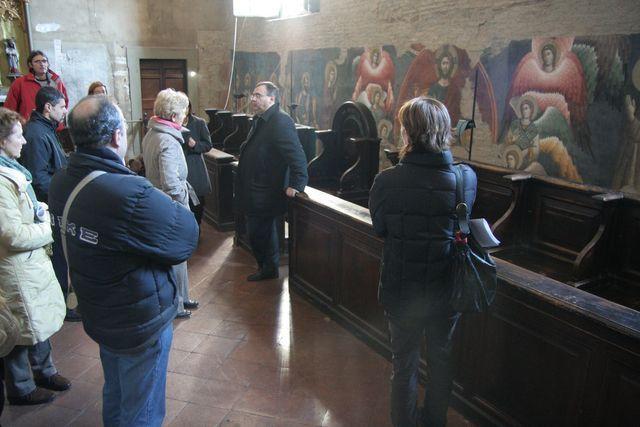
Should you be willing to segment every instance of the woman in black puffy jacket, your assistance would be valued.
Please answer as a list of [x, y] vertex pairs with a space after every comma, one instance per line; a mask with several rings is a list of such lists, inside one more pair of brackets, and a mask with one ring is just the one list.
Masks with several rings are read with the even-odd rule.
[[[447, 108], [439, 101], [424, 97], [419, 97], [404, 103], [398, 114], [404, 146], [401, 152], [399, 164], [380, 173], [376, 178], [370, 193], [369, 205], [375, 233], [384, 238], [383, 258], [379, 292], [379, 299], [384, 307], [389, 326], [393, 359], [391, 402], [391, 416], [394, 426], [414, 426], [419, 425], [438, 426], [446, 424], [447, 409], [452, 386], [451, 348], [453, 334], [459, 315], [448, 306], [451, 287], [449, 268], [452, 255], [456, 198], [456, 183], [452, 153], [448, 150], [451, 125]], [[417, 408], [418, 368], [422, 336], [426, 337], [428, 374], [423, 408]], [[475, 199], [477, 180], [472, 168], [462, 166], [467, 204], [471, 207]]]

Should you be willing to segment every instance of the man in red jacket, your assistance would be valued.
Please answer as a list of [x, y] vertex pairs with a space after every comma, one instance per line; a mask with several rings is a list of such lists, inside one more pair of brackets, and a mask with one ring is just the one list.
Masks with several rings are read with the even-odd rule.
[[31, 52], [27, 59], [29, 69], [29, 73], [15, 80], [11, 85], [3, 107], [19, 112], [27, 121], [30, 117], [31, 113], [35, 108], [35, 98], [37, 93], [42, 87], [49, 86], [55, 88], [63, 94], [67, 108], [69, 103], [66, 88], [59, 75], [50, 70], [47, 56], [41, 51], [37, 50]]

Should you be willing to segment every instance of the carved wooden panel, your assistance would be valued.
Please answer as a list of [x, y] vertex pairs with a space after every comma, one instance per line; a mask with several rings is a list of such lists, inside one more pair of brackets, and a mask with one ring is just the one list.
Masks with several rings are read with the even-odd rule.
[[577, 414], [593, 352], [576, 334], [576, 330], [569, 336], [567, 329], [558, 324], [556, 319], [535, 312], [516, 301], [501, 297], [497, 300], [489, 317], [487, 327], [492, 332], [486, 336], [482, 346], [483, 350], [475, 349], [476, 356], [482, 355], [482, 363], [477, 366], [484, 381], [478, 382], [478, 394], [505, 415], [525, 425], [571, 425], [573, 416]]
[[600, 408], [599, 425], [618, 426], [628, 426], [637, 425], [640, 420], [640, 366], [634, 368], [623, 362], [618, 360], [611, 360], [607, 367], [605, 383], [603, 389]]
[[535, 208], [536, 212], [535, 221], [533, 225], [533, 243], [573, 259], [596, 233], [600, 219], [600, 210], [580, 205], [575, 199], [570, 200], [551, 194], [539, 193], [532, 195], [536, 204]]
[[375, 239], [364, 239], [347, 231], [342, 233], [342, 239], [340, 261], [340, 278], [338, 298], [338, 304], [359, 320], [374, 326], [379, 331], [386, 331], [386, 324], [382, 307], [378, 304], [377, 293], [377, 286], [361, 286], [362, 283], [374, 284], [378, 282], [379, 276], [380, 256], [383, 250], [379, 245], [375, 245]]
[[300, 280], [307, 286], [312, 288], [315, 293], [324, 300], [331, 303], [335, 302], [336, 294], [336, 282], [333, 252], [334, 242], [332, 227], [324, 224], [319, 216], [304, 211], [297, 211], [295, 219], [294, 254], [296, 261], [294, 272], [296, 280]]

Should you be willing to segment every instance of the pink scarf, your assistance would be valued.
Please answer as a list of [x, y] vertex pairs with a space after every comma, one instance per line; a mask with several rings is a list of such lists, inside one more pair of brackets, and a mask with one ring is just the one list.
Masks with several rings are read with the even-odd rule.
[[182, 129], [182, 125], [171, 121], [169, 120], [163, 119], [157, 116], [152, 116], [151, 119], [158, 123], [168, 126], [180, 131]]

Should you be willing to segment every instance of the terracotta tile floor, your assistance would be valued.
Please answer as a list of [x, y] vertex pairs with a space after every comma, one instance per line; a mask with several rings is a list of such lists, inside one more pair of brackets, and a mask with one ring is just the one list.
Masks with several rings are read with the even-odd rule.
[[[246, 282], [245, 278], [254, 268], [253, 258], [244, 249], [232, 247], [232, 233], [220, 233], [205, 224], [199, 249], [188, 263], [192, 296], [202, 304], [190, 320], [176, 321], [167, 382], [167, 407], [165, 426], [389, 426], [389, 385], [390, 363], [297, 295], [288, 293], [287, 266], [281, 267], [281, 279], [257, 283]], [[6, 407], [0, 422], [4, 426], [101, 426], [101, 390], [103, 379], [97, 345], [88, 338], [79, 323], [67, 323], [52, 339], [55, 362], [60, 372], [74, 381], [72, 389], [59, 395], [53, 403], [36, 407]], [[449, 426], [473, 425], [456, 412], [449, 410]]]

